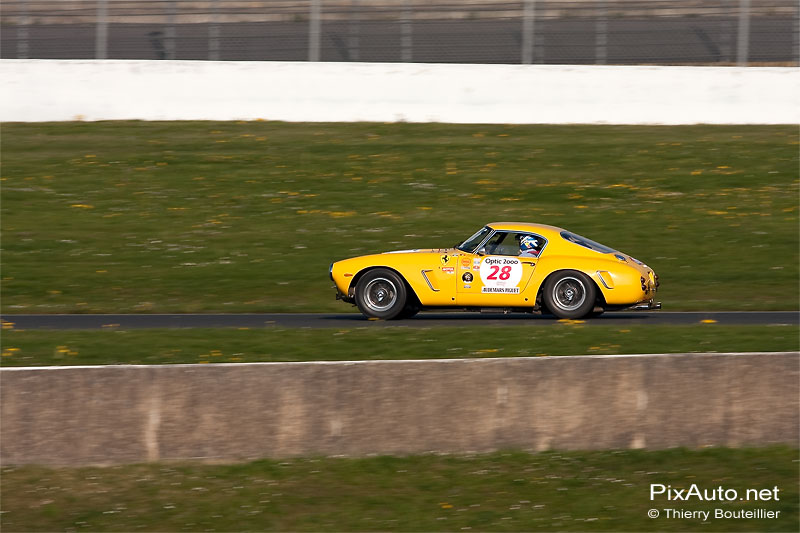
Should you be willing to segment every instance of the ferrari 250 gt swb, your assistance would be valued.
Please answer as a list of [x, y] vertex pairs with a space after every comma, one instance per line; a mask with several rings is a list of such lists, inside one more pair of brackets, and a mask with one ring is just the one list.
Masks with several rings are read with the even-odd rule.
[[653, 270], [633, 257], [563, 229], [547, 225], [523, 223], [490, 223], [454, 248], [409, 250], [362, 256], [334, 262], [330, 268], [330, 277], [336, 284], [337, 298], [356, 305], [366, 317], [384, 319], [408, 318], [424, 308], [458, 308], [472, 310], [495, 308], [507, 310], [549, 313], [559, 318], [577, 319], [600, 314], [604, 311], [629, 308], [660, 309], [660, 304], [653, 299], [660, 282]]

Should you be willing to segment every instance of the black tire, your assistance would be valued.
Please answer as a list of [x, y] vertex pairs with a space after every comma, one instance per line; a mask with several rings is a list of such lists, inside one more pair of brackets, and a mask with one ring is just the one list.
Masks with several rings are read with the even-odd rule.
[[356, 305], [362, 313], [369, 318], [375, 318], [389, 320], [399, 317], [406, 307], [407, 299], [407, 290], [403, 279], [396, 273], [388, 269], [378, 268], [368, 272], [361, 277], [356, 285], [355, 294]]
[[418, 314], [421, 309], [419, 305], [415, 304], [408, 304], [398, 316], [397, 318], [405, 319], [407, 318], [411, 318], [417, 314]]
[[566, 270], [555, 273], [545, 281], [543, 297], [546, 308], [558, 318], [567, 319], [575, 319], [587, 317], [593, 310], [596, 302], [597, 290], [592, 280], [580, 271]]

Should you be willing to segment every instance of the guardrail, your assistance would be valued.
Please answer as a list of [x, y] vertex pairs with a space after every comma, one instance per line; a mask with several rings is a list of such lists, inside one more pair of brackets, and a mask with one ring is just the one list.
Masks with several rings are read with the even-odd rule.
[[400, 361], [24, 368], [0, 368], [2, 431], [0, 435], [1, 464], [85, 465], [188, 460], [234, 461], [265, 457], [488, 451], [505, 448], [536, 449], [602, 449], [769, 445], [779, 443], [798, 444], [799, 423], [800, 352], [779, 353], [693, 354]]

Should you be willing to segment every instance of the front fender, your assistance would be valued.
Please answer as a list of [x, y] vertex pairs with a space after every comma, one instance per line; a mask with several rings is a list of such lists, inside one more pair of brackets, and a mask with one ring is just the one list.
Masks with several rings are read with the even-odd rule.
[[423, 306], [438, 306], [452, 304], [455, 294], [455, 275], [442, 275], [441, 270], [441, 253], [419, 254], [409, 257], [398, 254], [377, 254], [344, 260], [333, 264], [331, 275], [339, 292], [348, 298], [352, 298], [358, 280], [367, 272], [376, 268], [384, 268], [393, 271], [403, 278], [409, 289]]

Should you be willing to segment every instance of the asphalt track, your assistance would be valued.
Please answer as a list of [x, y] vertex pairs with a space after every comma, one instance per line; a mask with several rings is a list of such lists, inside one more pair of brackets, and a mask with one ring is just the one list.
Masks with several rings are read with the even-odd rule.
[[[46, 330], [176, 328], [322, 328], [365, 327], [467, 327], [482, 326], [549, 327], [563, 323], [555, 318], [536, 314], [512, 313], [423, 312], [410, 319], [391, 321], [369, 320], [357, 313], [323, 314], [289, 313], [233, 314], [102, 314], [2, 315], [3, 329]], [[800, 311], [738, 312], [659, 312], [621, 312], [609, 313], [582, 322], [591, 326], [675, 325], [716, 324], [725, 325], [759, 325], [764, 326], [787, 325], [800, 325]]]

